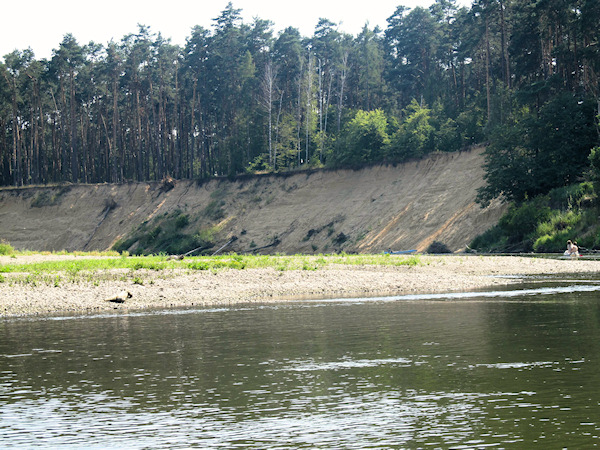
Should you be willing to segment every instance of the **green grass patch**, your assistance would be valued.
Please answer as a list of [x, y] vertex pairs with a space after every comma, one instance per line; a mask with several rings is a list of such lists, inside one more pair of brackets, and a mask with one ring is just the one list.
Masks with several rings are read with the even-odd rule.
[[[242, 255], [232, 254], [226, 255], [190, 257], [182, 260], [172, 259], [166, 255], [134, 256], [120, 255], [102, 258], [82, 257], [66, 260], [25, 263], [18, 262], [18, 258], [13, 262], [0, 265], [0, 283], [5, 283], [11, 286], [16, 285], [60, 287], [70, 283], [89, 283], [97, 286], [104, 281], [118, 280], [138, 285], [153, 284], [152, 277], [164, 277], [175, 276], [177, 270], [187, 272], [200, 271], [241, 270], [270, 268], [281, 272], [291, 270], [314, 271], [330, 266], [340, 265], [369, 266], [414, 266], [422, 264], [418, 255], [405, 256], [375, 255], [348, 255], [343, 253], [328, 255]], [[159, 273], [154, 275], [139, 271], [150, 271]]]
[[123, 258], [119, 257], [107, 258], [87, 258], [52, 261], [47, 261], [31, 263], [13, 263], [0, 265], [0, 273], [55, 273], [62, 272], [75, 275], [82, 271], [89, 272], [94, 272], [106, 270], [122, 269], [137, 270], [143, 269], [152, 270], [162, 270], [170, 268], [174, 268], [178, 265], [176, 261], [167, 261], [166, 256], [150, 256], [146, 257], [139, 257]]
[[232, 254], [209, 257], [192, 257], [181, 260], [170, 259], [165, 255], [141, 256], [119, 256], [99, 258], [78, 258], [66, 260], [25, 263], [16, 262], [0, 265], [0, 274], [11, 274], [10, 276], [0, 275], [0, 282], [17, 282], [32, 285], [44, 284], [57, 287], [68, 282], [97, 282], [101, 277], [109, 278], [117, 276], [110, 271], [118, 271], [119, 276], [136, 284], [143, 284], [143, 277], [137, 273], [141, 270], [154, 271], [182, 270], [199, 271], [237, 270], [270, 268], [280, 271], [294, 270], [313, 271], [332, 265], [377, 266], [413, 266], [420, 265], [421, 261], [418, 255], [405, 256], [375, 255], [350, 255], [342, 253], [330, 255], [243, 255]]

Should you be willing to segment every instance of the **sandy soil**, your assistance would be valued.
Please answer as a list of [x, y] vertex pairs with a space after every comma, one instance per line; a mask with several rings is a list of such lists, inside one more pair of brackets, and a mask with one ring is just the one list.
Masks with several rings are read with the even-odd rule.
[[[394, 166], [375, 166], [359, 170], [317, 171], [313, 173], [295, 173], [229, 181], [215, 180], [200, 184], [195, 181], [178, 180], [173, 189], [165, 191], [160, 183], [135, 183], [16, 188], [0, 188], [0, 238], [19, 250], [46, 251], [88, 251], [109, 249], [117, 240], [126, 238], [144, 222], [153, 229], [172, 212], [186, 213], [190, 222], [179, 231], [190, 235], [209, 229], [216, 233], [214, 251], [234, 237], [238, 238], [226, 250], [241, 253], [255, 252], [288, 254], [349, 253], [378, 253], [389, 249], [398, 250], [415, 249], [423, 253], [434, 240], [443, 243], [452, 251], [462, 251], [477, 236], [496, 224], [508, 206], [496, 200], [484, 209], [475, 203], [478, 188], [484, 185], [483, 148], [475, 148], [471, 151], [433, 154], [424, 159]], [[134, 242], [129, 250], [132, 254], [137, 246]]]
[[[76, 314], [104, 311], [117, 309], [122, 311], [143, 309], [219, 305], [256, 302], [283, 301], [289, 299], [316, 296], [334, 297], [339, 296], [399, 295], [413, 293], [432, 293], [464, 291], [516, 283], [525, 275], [591, 273], [600, 272], [600, 261], [584, 260], [558, 260], [523, 257], [491, 256], [467, 256], [457, 255], [439, 256], [421, 255], [421, 265], [392, 267], [354, 266], [330, 266], [314, 271], [278, 271], [274, 269], [260, 269], [205, 271], [136, 271], [137, 283], [123, 272], [116, 271], [97, 275], [88, 280], [73, 282], [61, 281], [57, 287], [50, 283], [34, 286], [11, 282], [12, 274], [3, 274], [4, 280], [0, 285], [0, 318], [23, 315]], [[105, 300], [125, 290], [133, 295], [123, 303], [117, 304]], [[54, 259], [73, 257], [54, 255], [18, 256], [19, 263], [42, 258]], [[15, 258], [0, 257], [0, 264], [15, 263]]]

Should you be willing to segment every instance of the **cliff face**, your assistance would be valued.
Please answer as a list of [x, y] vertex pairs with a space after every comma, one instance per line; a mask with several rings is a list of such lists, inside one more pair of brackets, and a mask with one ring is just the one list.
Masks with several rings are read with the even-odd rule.
[[224, 251], [272, 253], [379, 252], [389, 249], [396, 250], [415, 249], [422, 252], [434, 241], [442, 242], [453, 251], [460, 251], [476, 236], [495, 224], [505, 209], [498, 201], [483, 209], [474, 202], [477, 188], [483, 185], [482, 148], [467, 152], [432, 155], [424, 160], [396, 166], [378, 166], [357, 171], [347, 170], [300, 173], [283, 176], [265, 176], [232, 181], [214, 180], [201, 184], [194, 181], [176, 181], [173, 187], [158, 183], [136, 183], [0, 189], [0, 237], [18, 249], [45, 251], [84, 251], [109, 249], [117, 240], [126, 238], [143, 223], [150, 223], [177, 210], [188, 216], [180, 232], [191, 234], [210, 227], [215, 234], [215, 250], [235, 235], [238, 239]]

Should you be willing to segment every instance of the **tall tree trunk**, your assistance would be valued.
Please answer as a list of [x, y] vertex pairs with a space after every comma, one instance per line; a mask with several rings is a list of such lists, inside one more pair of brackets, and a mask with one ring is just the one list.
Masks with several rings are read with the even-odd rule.
[[282, 111], [283, 99], [284, 90], [281, 90], [280, 93], [277, 116], [276, 117], [276, 132], [274, 152], [274, 157], [273, 166], [274, 170], [277, 170], [277, 163], [278, 145], [279, 141], [280, 121]]
[[198, 80], [197, 77], [194, 77], [192, 93], [190, 112], [190, 119], [191, 121], [189, 133], [190, 133], [191, 144], [189, 149], [188, 160], [189, 168], [188, 177], [193, 179], [194, 175], [194, 158], [196, 146], [196, 139], [195, 122], [196, 96], [197, 84]]
[[306, 104], [305, 117], [306, 121], [305, 132], [305, 164], [309, 164], [310, 125], [310, 121], [312, 114], [312, 95], [313, 73], [312, 63], [313, 63], [312, 55], [309, 53], [307, 69], [306, 80]]
[[341, 120], [343, 108], [343, 104], [345, 84], [347, 76], [348, 66], [348, 62], [349, 52], [346, 51], [342, 57], [342, 66], [340, 76], [340, 89], [338, 101], [337, 128], [337, 134], [339, 138], [341, 128]]
[[140, 181], [144, 179], [143, 166], [143, 144], [142, 135], [143, 131], [142, 124], [142, 116], [141, 109], [142, 109], [139, 90], [136, 86], [135, 99], [135, 110], [136, 132], [136, 145], [135, 150], [136, 154], [135, 161], [136, 159], [137, 180]]
[[12, 101], [13, 121], [13, 148], [11, 170], [15, 186], [20, 186], [23, 184], [22, 169], [22, 150], [21, 133], [20, 131], [21, 127], [19, 117], [17, 101], [17, 90], [16, 79], [13, 79], [13, 97]]
[[73, 182], [79, 182], [79, 167], [78, 150], [76, 142], [77, 138], [76, 132], [75, 101], [74, 73], [71, 68], [69, 75], [69, 79], [70, 87], [69, 85], [70, 96], [69, 100], [70, 120], [69, 134], [71, 163], [71, 176]]
[[273, 162], [274, 158], [273, 153], [272, 124], [273, 97], [275, 86], [275, 81], [276, 71], [273, 67], [272, 62], [269, 60], [265, 66], [265, 71], [262, 82], [262, 101], [263, 107], [267, 110], [268, 126], [267, 132], [268, 136], [269, 166], [273, 167]]
[[331, 98], [331, 94], [333, 82], [334, 74], [332, 71], [328, 71], [329, 75], [329, 81], [328, 86], [324, 103], [324, 108], [323, 131], [321, 139], [321, 160], [323, 163], [323, 154], [325, 141], [327, 134], [328, 119], [329, 103]]
[[123, 166], [122, 162], [120, 163], [121, 158], [120, 156], [123, 152], [123, 148], [119, 145], [118, 138], [119, 117], [118, 100], [118, 93], [117, 86], [118, 88], [117, 73], [113, 73], [112, 88], [112, 141], [113, 145], [110, 154], [109, 163], [111, 178], [113, 182], [123, 182]]
[[499, 4], [500, 8], [501, 20], [501, 46], [502, 60], [503, 76], [505, 84], [509, 90], [511, 84], [510, 80], [510, 76], [509, 55], [507, 49], [507, 36], [505, 16], [505, 0], [500, 0]]
[[323, 64], [320, 58], [318, 58], [318, 66], [317, 70], [318, 76], [318, 100], [319, 122], [319, 137], [318, 141], [319, 153], [319, 158], [322, 162], [323, 150], [322, 141], [323, 137], [324, 115], [323, 117], [324, 100], [323, 77]]
[[490, 74], [490, 52], [489, 29], [489, 20], [486, 13], [485, 24], [485, 41], [486, 49], [485, 54], [486, 86], [487, 108], [487, 120], [489, 124], [491, 117], [491, 91], [490, 83], [491, 85]]
[[80, 143], [81, 153], [81, 173], [80, 177], [84, 184], [89, 182], [88, 176], [89, 172], [88, 150], [89, 142], [88, 143], [89, 135], [89, 122], [86, 118], [85, 110], [82, 107], [82, 113], [80, 117], [81, 137]]
[[37, 134], [36, 139], [35, 156], [37, 171], [37, 178], [34, 183], [47, 183], [47, 174], [45, 171], [46, 167], [43, 161], [43, 149], [45, 146], [45, 124], [46, 122], [41, 99], [39, 81], [38, 79], [36, 86], [36, 92], [38, 116], [38, 121], [39, 125], [36, 129]]

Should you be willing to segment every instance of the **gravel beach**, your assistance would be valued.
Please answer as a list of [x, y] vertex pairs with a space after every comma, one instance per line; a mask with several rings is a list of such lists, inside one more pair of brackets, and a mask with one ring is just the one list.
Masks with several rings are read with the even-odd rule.
[[[147, 309], [159, 309], [179, 307], [229, 305], [239, 303], [260, 303], [314, 297], [397, 295], [427, 293], [460, 292], [520, 282], [523, 276], [547, 274], [590, 274], [600, 272], [600, 260], [569, 260], [511, 256], [439, 255], [420, 255], [420, 264], [413, 266], [362, 266], [328, 265], [316, 270], [295, 270], [257, 269], [205, 271], [176, 270], [136, 271], [136, 283], [117, 270], [106, 272], [72, 282], [30, 284], [12, 281], [13, 274], [4, 274], [0, 286], [0, 318], [29, 315], [80, 314], [114, 310], [129, 311]], [[0, 264], [19, 264], [43, 260], [75, 258], [70, 255], [20, 255], [16, 257], [0, 256]], [[132, 293], [123, 303], [115, 303], [105, 300], [123, 291]]]

